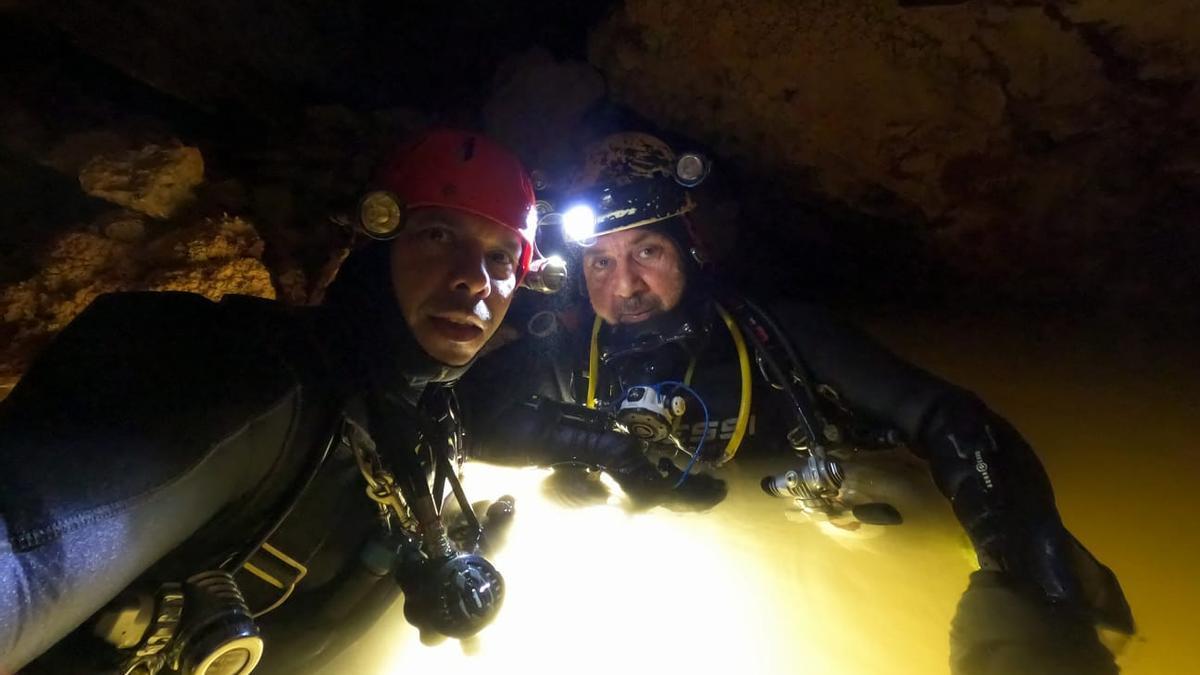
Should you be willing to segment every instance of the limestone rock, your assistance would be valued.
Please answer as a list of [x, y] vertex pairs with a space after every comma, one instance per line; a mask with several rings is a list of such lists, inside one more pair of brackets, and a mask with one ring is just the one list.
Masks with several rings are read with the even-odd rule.
[[[274, 299], [276, 293], [270, 273], [260, 260], [264, 244], [251, 224], [232, 215], [210, 218], [152, 237], [137, 213], [120, 212], [103, 216], [89, 227], [81, 227], [57, 237], [42, 257], [39, 274], [20, 282], [0, 286], [0, 398], [17, 378], [37, 351], [101, 293], [140, 290], [194, 292], [216, 300], [229, 293], [242, 294]], [[137, 229], [138, 236], [125, 236]], [[113, 237], [114, 229], [123, 236]]]
[[68, 232], [56, 240], [46, 255], [37, 279], [39, 285], [47, 294], [75, 289], [89, 284], [100, 278], [127, 278], [130, 273], [128, 257], [129, 249], [126, 245], [86, 231]]
[[146, 238], [148, 226], [144, 215], [136, 212], [125, 210], [119, 210], [101, 216], [94, 224], [94, 228], [105, 237], [111, 240], [127, 244], [135, 244]]
[[276, 295], [269, 272], [261, 261], [263, 242], [252, 225], [243, 219], [227, 216], [209, 218], [184, 228], [169, 232], [148, 244], [141, 259], [149, 270], [140, 283], [146, 290], [194, 292], [216, 300], [227, 294], [242, 294], [274, 299]]
[[129, 264], [127, 246], [87, 231], [74, 231], [59, 237], [45, 255], [40, 272], [33, 278], [0, 287], [0, 399], [4, 396], [40, 348], [101, 293], [127, 289], [134, 271]]
[[241, 218], [226, 215], [220, 217], [208, 218], [188, 226], [172, 230], [148, 243], [141, 256], [146, 263], [158, 267], [166, 267], [183, 264], [194, 264], [218, 261], [239, 257], [261, 258], [264, 244], [253, 225]]
[[98, 155], [86, 163], [80, 171], [80, 183], [85, 193], [158, 218], [169, 218], [183, 205], [193, 200], [193, 191], [203, 180], [204, 166], [200, 151], [193, 147], [181, 146], [175, 147], [151, 144], [135, 150]]
[[[1189, 0], [1166, 0], [1151, 7], [1129, 0], [1080, 0], [1069, 3], [970, 3], [909, 10], [890, 0], [847, 3], [777, 0], [738, 4], [721, 0], [630, 0], [592, 33], [588, 59], [604, 72], [611, 96], [660, 124], [704, 141], [748, 173], [784, 182], [779, 191], [833, 202], [892, 221], [917, 223], [931, 249], [962, 275], [986, 287], [1031, 296], [1083, 293], [1101, 295], [1117, 273], [1160, 275], [1168, 282], [1176, 269], [1200, 283], [1182, 253], [1200, 195], [1186, 191], [1187, 167], [1196, 164], [1200, 113], [1200, 18]], [[1149, 232], [1175, 237], [1131, 264], [1145, 267], [1136, 273], [1122, 257]]]
[[216, 301], [228, 294], [240, 294], [275, 299], [275, 292], [270, 273], [261, 262], [253, 258], [234, 258], [212, 261], [208, 264], [198, 264], [177, 268], [169, 268], [152, 272], [144, 280], [145, 289], [155, 291], [178, 291], [195, 293]]

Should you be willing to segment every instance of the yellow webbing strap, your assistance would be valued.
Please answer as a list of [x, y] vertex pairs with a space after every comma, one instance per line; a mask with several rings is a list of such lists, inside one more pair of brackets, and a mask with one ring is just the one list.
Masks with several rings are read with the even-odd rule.
[[256, 610], [252, 616], [256, 618], [276, 609], [289, 599], [298, 583], [307, 575], [307, 567], [269, 543], [264, 542], [260, 548], [254, 552], [241, 568], [273, 589], [274, 598], [264, 607]]

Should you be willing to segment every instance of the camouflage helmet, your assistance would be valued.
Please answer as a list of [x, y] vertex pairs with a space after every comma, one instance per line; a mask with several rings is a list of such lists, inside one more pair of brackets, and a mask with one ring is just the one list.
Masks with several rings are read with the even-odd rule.
[[573, 190], [581, 190], [601, 184], [616, 185], [626, 185], [636, 180], [657, 177], [671, 177], [676, 154], [665, 142], [649, 134], [637, 132], [624, 132], [610, 135], [588, 145], [584, 150], [582, 165], [572, 185]]
[[693, 210], [696, 206], [687, 189], [699, 183], [707, 173], [708, 161], [693, 152], [678, 156], [663, 140], [649, 134], [637, 132], [623, 132], [610, 135], [586, 147], [580, 168], [569, 182], [568, 201], [587, 204], [595, 213], [594, 235], [598, 236], [670, 219]]

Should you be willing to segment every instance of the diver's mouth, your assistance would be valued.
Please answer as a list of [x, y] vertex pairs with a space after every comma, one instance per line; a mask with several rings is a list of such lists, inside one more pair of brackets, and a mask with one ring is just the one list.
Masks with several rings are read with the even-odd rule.
[[649, 309], [635, 313], [621, 313], [618, 318], [620, 323], [638, 323], [651, 317], [654, 312], [654, 309]]
[[432, 316], [430, 319], [430, 323], [437, 333], [448, 340], [455, 342], [471, 342], [482, 336], [484, 330], [477, 320]]

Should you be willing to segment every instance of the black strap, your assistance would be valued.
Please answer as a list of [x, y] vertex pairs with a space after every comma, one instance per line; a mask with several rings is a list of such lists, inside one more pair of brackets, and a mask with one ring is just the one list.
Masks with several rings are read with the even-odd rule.
[[[803, 432], [814, 453], [823, 455], [827, 439], [825, 430], [829, 423], [819, 409], [811, 378], [807, 369], [776, 322], [763, 310], [743, 296], [726, 293], [720, 300], [737, 322], [753, 346], [760, 365], [772, 372], [763, 374], [773, 379], [772, 386], [781, 390], [789, 403], [788, 407], [796, 416], [796, 428]], [[788, 439], [794, 443], [802, 439]]]

